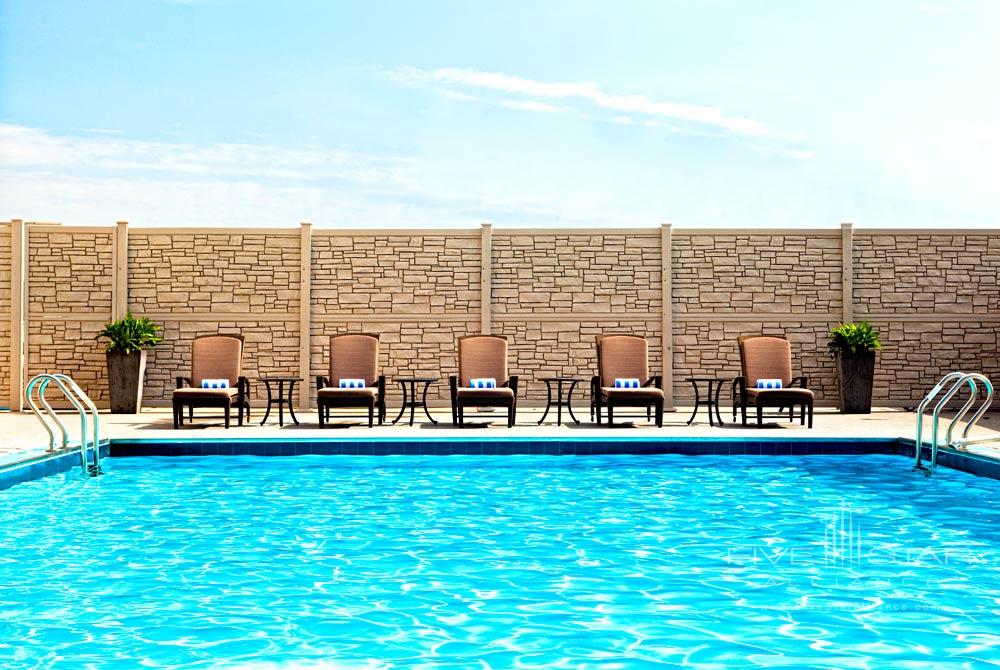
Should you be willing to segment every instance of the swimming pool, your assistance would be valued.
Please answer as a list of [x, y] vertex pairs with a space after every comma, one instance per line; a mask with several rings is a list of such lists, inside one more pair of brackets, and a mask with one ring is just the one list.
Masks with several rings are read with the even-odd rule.
[[830, 667], [973, 667], [1000, 657], [1000, 482], [954, 471], [928, 479], [909, 471], [906, 461], [896, 456], [448, 456], [145, 457], [106, 459], [107, 475], [86, 481], [62, 474], [22, 484], [0, 494], [0, 668], [135, 668], [143, 658], [148, 667], [192, 668], [521, 667], [637, 668], [665, 662], [703, 668], [823, 665]]

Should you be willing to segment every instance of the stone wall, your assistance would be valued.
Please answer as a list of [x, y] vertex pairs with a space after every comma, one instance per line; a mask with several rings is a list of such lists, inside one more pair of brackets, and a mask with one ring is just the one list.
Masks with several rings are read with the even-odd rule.
[[[12, 277], [11, 240], [10, 224], [0, 226], [0, 380], [10, 387], [11, 373], [10, 357], [11, 351], [11, 299]], [[5, 397], [0, 400], [0, 407], [6, 407], [9, 403], [9, 399]]]
[[348, 236], [317, 233], [312, 240], [312, 287], [313, 313], [318, 315], [339, 314], [424, 314], [467, 313], [480, 310], [480, 235], [390, 235]]
[[232, 313], [273, 314], [293, 312], [298, 309], [298, 288], [300, 269], [299, 236], [287, 234], [176, 234], [162, 235], [147, 231], [131, 231], [129, 237], [129, 308], [138, 313], [161, 313], [167, 311], [194, 313], [228, 312]]
[[841, 284], [842, 267], [841, 239], [839, 234], [717, 234], [688, 235], [678, 231], [673, 236], [673, 292], [675, 312], [716, 312], [721, 314], [831, 312], [842, 309]]
[[499, 234], [494, 235], [492, 247], [492, 292], [494, 308], [499, 312], [524, 313], [605, 313], [658, 312], [662, 306], [660, 286], [662, 270], [659, 235], [639, 234], [629, 236], [592, 234], [561, 235], [555, 234], [535, 235]]
[[58, 371], [73, 377], [98, 405], [107, 403], [106, 366], [103, 346], [93, 339], [112, 315], [113, 231], [73, 230], [54, 230], [28, 226], [27, 253], [28, 260], [26, 378], [42, 372]]
[[[0, 225], [0, 375], [11, 382], [11, 343], [23, 335], [11, 317], [13, 295], [27, 289], [26, 374], [55, 368], [72, 374], [100, 403], [106, 401], [103, 349], [92, 339], [104, 321], [129, 309], [163, 323], [166, 343], [151, 351], [146, 388], [146, 404], [165, 404], [176, 375], [190, 374], [190, 340], [203, 333], [241, 333], [246, 339], [245, 373], [254, 379], [263, 374], [309, 375], [308, 398], [314, 397], [314, 376], [327, 373], [328, 336], [345, 332], [380, 333], [383, 371], [390, 379], [390, 406], [399, 402], [399, 387], [391, 378], [402, 375], [440, 377], [429, 396], [435, 404], [447, 403], [447, 375], [456, 373], [456, 339], [485, 329], [511, 338], [510, 370], [520, 375], [532, 405], [545, 399], [543, 376], [577, 376], [584, 379], [575, 396], [582, 401], [595, 368], [594, 339], [600, 333], [629, 332], [649, 337], [652, 372], [672, 376], [675, 402], [682, 405], [692, 396], [688, 375], [738, 375], [737, 337], [769, 332], [790, 338], [797, 373], [808, 376], [822, 403], [833, 403], [837, 388], [833, 365], [825, 350], [828, 330], [846, 318], [868, 319], [880, 330], [884, 344], [876, 379], [876, 404], [913, 405], [932, 380], [953, 369], [981, 370], [999, 379], [1000, 231], [895, 231], [856, 229], [800, 231], [703, 231], [679, 229], [590, 230], [314, 231], [310, 228], [265, 230], [85, 228], [24, 224], [28, 233], [27, 278], [12, 276], [12, 227]], [[258, 406], [264, 391], [258, 381], [253, 390]], [[671, 285], [672, 300], [663, 301], [663, 284]], [[118, 262], [118, 249], [127, 249], [127, 264]]]

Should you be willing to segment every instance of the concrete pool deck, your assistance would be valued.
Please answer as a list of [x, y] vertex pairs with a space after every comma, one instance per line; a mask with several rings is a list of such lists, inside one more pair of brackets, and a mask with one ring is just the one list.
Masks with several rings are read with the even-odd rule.
[[[518, 425], [508, 430], [500, 416], [490, 426], [457, 428], [450, 424], [450, 410], [443, 408], [432, 409], [432, 414], [439, 423], [435, 426], [419, 415], [413, 427], [403, 422], [370, 428], [362, 420], [332, 417], [332, 427], [319, 429], [316, 411], [299, 413], [299, 427], [287, 421], [283, 427], [277, 426], [277, 416], [273, 411], [267, 425], [259, 426], [264, 411], [255, 409], [249, 425], [224, 429], [221, 417], [202, 409], [201, 418], [177, 431], [172, 428], [172, 414], [168, 408], [151, 408], [134, 415], [101, 414], [101, 439], [168, 439], [172, 440], [218, 438], [329, 438], [333, 439], [377, 437], [406, 439], [410, 437], [433, 438], [473, 437], [488, 434], [491, 438], [514, 437], [547, 438], [551, 437], [606, 438], [611, 434], [624, 436], [696, 438], [705, 437], [749, 438], [776, 437], [845, 438], [850, 437], [914, 439], [915, 433], [915, 413], [893, 408], [874, 408], [870, 415], [841, 415], [834, 409], [817, 407], [813, 430], [790, 423], [771, 423], [761, 429], [728, 424], [722, 427], [710, 426], [702, 408], [693, 424], [686, 425], [692, 409], [683, 407], [665, 415], [663, 428], [657, 428], [641, 420], [633, 427], [625, 426], [611, 430], [589, 422], [586, 407], [576, 411], [581, 424], [555, 425], [552, 412], [544, 425], [536, 424], [543, 412], [540, 408], [519, 408]], [[35, 458], [46, 451], [48, 434], [31, 413], [0, 413], [0, 466]], [[973, 433], [972, 438], [1000, 437], [1000, 411], [986, 415]], [[1000, 460], [1000, 441], [994, 444], [969, 447], [969, 452]], [[78, 439], [80, 427], [75, 414], [67, 412], [61, 415], [74, 441]], [[928, 417], [924, 423], [924, 442], [930, 440], [930, 421]], [[948, 424], [942, 420], [942, 431]], [[389, 419], [396, 414], [390, 410]]]

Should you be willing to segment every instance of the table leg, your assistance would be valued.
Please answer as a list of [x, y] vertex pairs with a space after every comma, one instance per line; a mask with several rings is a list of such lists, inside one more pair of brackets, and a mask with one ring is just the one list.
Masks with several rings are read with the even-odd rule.
[[715, 410], [717, 422], [720, 427], [724, 426], [725, 424], [721, 417], [719, 409], [719, 400], [724, 382], [719, 381], [717, 384], [715, 394]]
[[714, 399], [713, 391], [714, 382], [710, 380], [708, 383], [708, 390], [706, 403], [709, 422], [710, 426], [714, 427], [715, 423], [713, 412], [713, 397]]
[[700, 397], [698, 385], [696, 381], [691, 382], [694, 387], [695, 395], [695, 399], [693, 411], [691, 416], [687, 422], [687, 425], [690, 425], [694, 420], [697, 414], [697, 411], [700, 404]]
[[557, 382], [557, 425], [562, 425], [562, 419], [561, 417], [562, 413], [563, 401], [562, 390], [563, 386], [563, 382], [561, 380]]
[[551, 382], [546, 381], [547, 397], [547, 402], [545, 410], [543, 415], [538, 422], [539, 426], [544, 422], [548, 415], [551, 405], [552, 398], [551, 389]]
[[261, 422], [261, 426], [265, 425], [266, 421], [268, 420], [271, 409], [272, 403], [272, 392], [271, 387], [269, 382], [265, 380], [265, 384], [267, 396], [267, 405], [265, 414]]
[[293, 391], [295, 383], [293, 380], [289, 382], [288, 396], [288, 400], [289, 414], [295, 425], [300, 425], [294, 413], [292, 399], [293, 395]]
[[572, 395], [575, 388], [578, 382], [574, 380], [571, 383], [567, 393], [567, 408], [569, 415], [575, 423], [575, 424], [579, 425], [580, 421], [576, 418], [573, 412], [572, 401]]
[[409, 407], [410, 411], [409, 422], [409, 426], [413, 426], [415, 419], [415, 410], [417, 403], [415, 397], [416, 392], [415, 387], [416, 382], [412, 382], [410, 385], [410, 394]]
[[431, 423], [435, 425], [439, 423], [430, 415], [427, 403], [427, 398], [428, 392], [431, 382], [425, 382], [425, 387], [423, 391], [422, 398], [422, 403], [424, 411], [427, 417]]
[[402, 389], [403, 398], [400, 410], [397, 416], [392, 423], [395, 425], [402, 417], [405, 411], [407, 402], [407, 386], [405, 382], [399, 382]]
[[283, 420], [284, 398], [284, 382], [279, 380], [278, 385], [278, 396], [279, 418], [279, 427], [283, 427]]

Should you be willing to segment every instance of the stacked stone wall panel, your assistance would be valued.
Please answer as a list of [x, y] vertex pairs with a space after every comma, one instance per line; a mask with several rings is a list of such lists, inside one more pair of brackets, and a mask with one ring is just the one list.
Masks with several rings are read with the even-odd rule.
[[[680, 405], [692, 396], [686, 376], [708, 374], [735, 376], [739, 371], [737, 339], [741, 334], [778, 333], [791, 339], [797, 373], [807, 375], [821, 402], [834, 403], [838, 389], [833, 362], [826, 354], [827, 333], [843, 312], [841, 237], [826, 231], [751, 234], [729, 231], [699, 233], [672, 231], [672, 322], [674, 391]], [[650, 338], [651, 368], [661, 374], [662, 268], [659, 235], [536, 231], [493, 231], [489, 263], [493, 332], [511, 337], [510, 369], [522, 377], [529, 405], [545, 400], [540, 376], [577, 376], [586, 380], [576, 395], [585, 408], [586, 382], [595, 370], [594, 337], [603, 332], [636, 332]], [[297, 374], [300, 361], [300, 237], [294, 233], [130, 230], [127, 305], [138, 314], [153, 314], [165, 327], [165, 344], [150, 351], [145, 402], [165, 405], [176, 376], [190, 374], [190, 340], [199, 335], [231, 331], [246, 336], [245, 375], [256, 378], [263, 374]], [[429, 232], [415, 235], [376, 232], [347, 235], [315, 232], [312, 241], [310, 377], [325, 373], [329, 334], [344, 332], [380, 332], [384, 374], [439, 376], [429, 398], [437, 405], [448, 403], [447, 375], [456, 373], [456, 339], [480, 330], [483, 240], [473, 233]], [[1000, 235], [996, 232], [854, 232], [853, 255], [853, 308], [859, 318], [870, 318], [885, 342], [876, 373], [875, 403], [914, 404], [933, 380], [951, 369], [975, 369], [999, 379]], [[28, 224], [28, 372], [57, 369], [72, 374], [99, 403], [107, 400], [103, 347], [92, 339], [112, 311], [114, 229], [34, 229]], [[10, 228], [0, 228], [0, 372], [9, 380], [11, 287]], [[947, 323], [952, 314], [969, 314], [977, 321]], [[390, 381], [390, 406], [399, 402], [398, 385]], [[254, 383], [255, 406], [265, 397], [261, 382]]]

